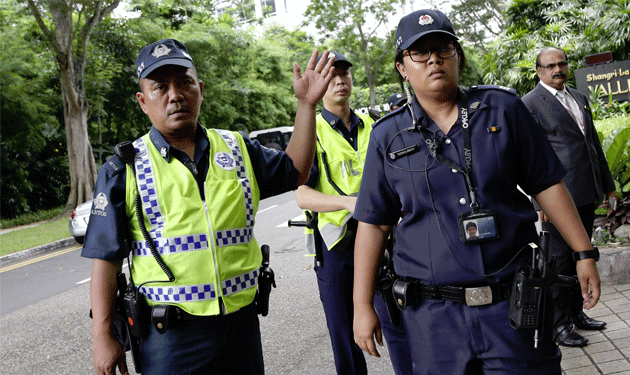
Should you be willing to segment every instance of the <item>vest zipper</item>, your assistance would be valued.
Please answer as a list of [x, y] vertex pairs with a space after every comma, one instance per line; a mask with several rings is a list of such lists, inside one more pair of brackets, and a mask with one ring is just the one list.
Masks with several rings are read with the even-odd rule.
[[217, 297], [219, 304], [221, 316], [227, 313], [225, 306], [222, 299], [222, 289], [221, 280], [219, 276], [219, 272], [218, 265], [216, 247], [216, 241], [214, 235], [214, 233], [210, 219], [209, 210], [207, 204], [207, 191], [206, 186], [204, 181], [204, 198], [203, 203], [206, 215], [207, 223], [208, 224], [211, 247], [213, 255], [214, 264], [217, 283], [216, 287], [217, 291]]

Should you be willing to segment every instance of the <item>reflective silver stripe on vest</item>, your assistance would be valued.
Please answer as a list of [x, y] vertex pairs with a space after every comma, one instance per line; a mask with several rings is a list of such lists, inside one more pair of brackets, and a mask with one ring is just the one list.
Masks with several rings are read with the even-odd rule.
[[256, 286], [258, 281], [258, 274], [260, 270], [256, 269], [252, 271], [223, 281], [222, 284], [222, 288], [223, 296], [227, 296], [241, 291]]
[[216, 299], [216, 293], [213, 284], [203, 284], [201, 285], [175, 286], [151, 287], [144, 286], [139, 288], [139, 291], [143, 294], [150, 300], [156, 302], [176, 302], [180, 303], [202, 301]]
[[[207, 234], [201, 233], [197, 234], [175, 237], [163, 238], [159, 238], [154, 242], [160, 254], [171, 254], [192, 251], [208, 249], [209, 246]], [[134, 256], [152, 256], [147, 241], [132, 241], [132, 251]]]
[[244, 196], [246, 228], [239, 228], [229, 229], [215, 232], [216, 246], [220, 247], [251, 242], [253, 238], [253, 229], [255, 217], [251, 185], [247, 173], [241, 150], [233, 133], [229, 131], [221, 129], [215, 129], [224, 140], [231, 151], [236, 163], [235, 169], [238, 178], [241, 183]]
[[135, 161], [136, 176], [139, 192], [141, 198], [142, 206], [151, 225], [150, 233], [152, 239], [161, 238], [163, 229], [165, 224], [164, 218], [159, 203], [155, 181], [155, 177], [152, 166], [147, 147], [144, 139], [140, 138], [133, 143], [137, 151]]

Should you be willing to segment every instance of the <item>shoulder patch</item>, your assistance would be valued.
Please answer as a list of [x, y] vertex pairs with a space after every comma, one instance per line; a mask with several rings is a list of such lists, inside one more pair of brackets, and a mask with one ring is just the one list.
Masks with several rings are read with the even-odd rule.
[[108, 159], [103, 165], [102, 168], [106, 169], [106, 170], [110, 175], [114, 175], [124, 171], [126, 170], [126, 165], [122, 161], [117, 155], [114, 155]]
[[386, 119], [392, 116], [397, 114], [405, 108], [407, 108], [407, 105], [403, 105], [395, 110], [386, 114], [372, 124], [373, 129], [374, 128], [380, 124]]
[[473, 85], [471, 86], [470, 86], [469, 90], [473, 91], [478, 90], [476, 91], [483, 90], [498, 90], [510, 93], [514, 95], [518, 95], [515, 89], [504, 86], [498, 85]]

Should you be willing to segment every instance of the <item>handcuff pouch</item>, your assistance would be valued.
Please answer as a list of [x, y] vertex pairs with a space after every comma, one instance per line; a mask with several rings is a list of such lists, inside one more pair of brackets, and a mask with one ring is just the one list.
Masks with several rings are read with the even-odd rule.
[[403, 278], [398, 278], [393, 282], [392, 291], [397, 305], [400, 310], [404, 311], [408, 305], [416, 305], [416, 300], [414, 290], [414, 281]]

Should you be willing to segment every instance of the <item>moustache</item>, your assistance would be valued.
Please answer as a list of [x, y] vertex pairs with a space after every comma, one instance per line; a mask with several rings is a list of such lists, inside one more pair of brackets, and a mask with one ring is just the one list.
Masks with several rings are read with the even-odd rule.
[[565, 78], [566, 76], [567, 75], [561, 72], [560, 72], [555, 74], [551, 77], [554, 78]]

